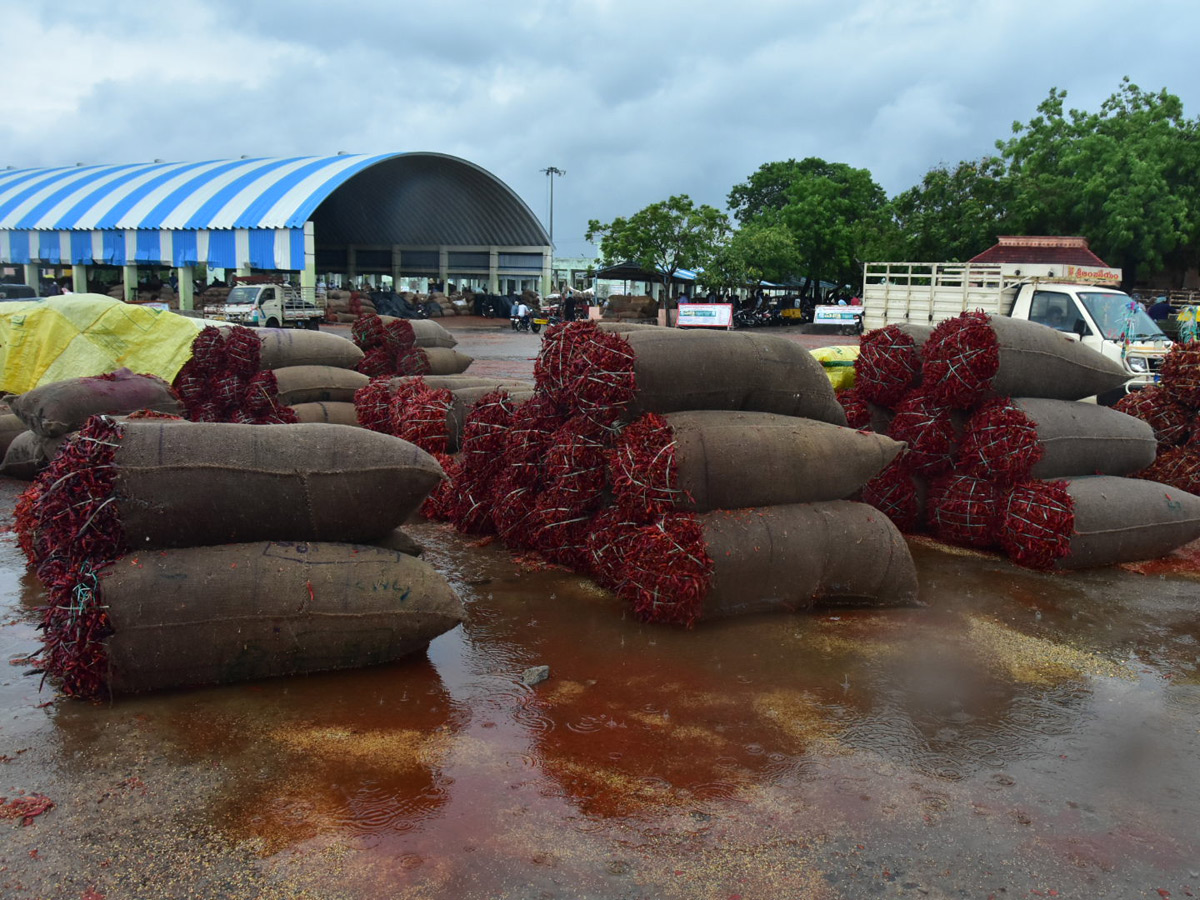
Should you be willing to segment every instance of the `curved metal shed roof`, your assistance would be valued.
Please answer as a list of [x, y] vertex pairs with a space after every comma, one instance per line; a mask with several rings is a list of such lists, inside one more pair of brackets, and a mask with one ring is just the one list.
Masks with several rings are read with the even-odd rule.
[[315, 217], [322, 242], [347, 243], [549, 245], [549, 236], [525, 203], [504, 183], [477, 165], [448, 155], [421, 152], [276, 159], [262, 158], [200, 162], [86, 166], [0, 171], [0, 230], [23, 231], [197, 230], [301, 228], [328, 201], [330, 206]]

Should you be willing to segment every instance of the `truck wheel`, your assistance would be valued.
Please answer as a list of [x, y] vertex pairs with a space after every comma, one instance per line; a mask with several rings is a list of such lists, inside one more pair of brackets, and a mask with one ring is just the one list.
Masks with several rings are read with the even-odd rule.
[[306, 323], [306, 329], [314, 331], [319, 331], [319, 319], [309, 319]]
[[280, 328], [280, 323], [276, 318], [272, 317], [267, 319], [265, 327], [270, 328]]

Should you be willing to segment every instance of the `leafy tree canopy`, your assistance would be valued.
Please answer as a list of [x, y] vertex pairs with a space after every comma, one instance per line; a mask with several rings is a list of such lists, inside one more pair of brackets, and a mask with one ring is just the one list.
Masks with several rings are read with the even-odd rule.
[[704, 283], [716, 287], [739, 287], [766, 281], [779, 283], [791, 280], [799, 270], [800, 260], [795, 241], [789, 229], [784, 225], [752, 222], [737, 230], [726, 243], [717, 250], [709, 267], [705, 270]]
[[619, 217], [606, 224], [590, 219], [585, 238], [592, 243], [598, 239], [601, 258], [604, 266], [630, 260], [649, 271], [661, 270], [669, 278], [680, 268], [705, 268], [730, 229], [729, 221], [724, 213], [708, 205], [695, 205], [688, 195], [675, 195], [667, 200], [651, 204], [628, 218]]

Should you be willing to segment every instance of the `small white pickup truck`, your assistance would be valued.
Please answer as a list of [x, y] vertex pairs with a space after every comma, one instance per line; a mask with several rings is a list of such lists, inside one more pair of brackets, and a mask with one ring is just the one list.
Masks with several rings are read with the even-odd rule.
[[[933, 324], [967, 311], [980, 310], [991, 315], [1004, 315], [1041, 323], [1072, 336], [1123, 366], [1130, 377], [1122, 393], [1156, 383], [1164, 357], [1173, 344], [1136, 300], [1112, 286], [1120, 284], [1121, 269], [1072, 266], [1068, 264], [868, 263], [864, 266], [863, 304], [865, 329], [869, 330], [896, 323]], [[1105, 396], [1099, 402], [1111, 403], [1120, 398]]]
[[223, 305], [206, 311], [206, 317], [244, 325], [275, 328], [282, 327], [291, 327], [317, 330], [325, 317], [323, 299], [314, 294], [307, 299], [300, 289], [283, 283], [265, 283], [261, 284], [241, 284], [233, 287]]

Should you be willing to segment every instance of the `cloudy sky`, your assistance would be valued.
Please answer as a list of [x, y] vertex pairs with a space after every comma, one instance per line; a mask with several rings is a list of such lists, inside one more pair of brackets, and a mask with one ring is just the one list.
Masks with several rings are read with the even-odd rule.
[[549, 210], [546, 166], [566, 170], [555, 183], [554, 232], [559, 256], [595, 255], [583, 237], [589, 217], [607, 221], [678, 192], [723, 208], [729, 189], [767, 161], [814, 156], [867, 168], [891, 195], [916, 183], [931, 166], [982, 156], [1020, 120], [1028, 120], [1052, 86], [1069, 90], [1068, 105], [1095, 110], [1127, 74], [1145, 90], [1167, 89], [1183, 98], [1186, 115], [1200, 115], [1200, 5], [1193, 0], [753, 0], [701, 3], [672, 0], [458, 0], [169, 0], [155, 4], [144, 0], [6, 0], [3, 18], [5, 61], [0, 78], [0, 167], [104, 163], [407, 151], [440, 151], [476, 162], [508, 183], [546, 223]]

